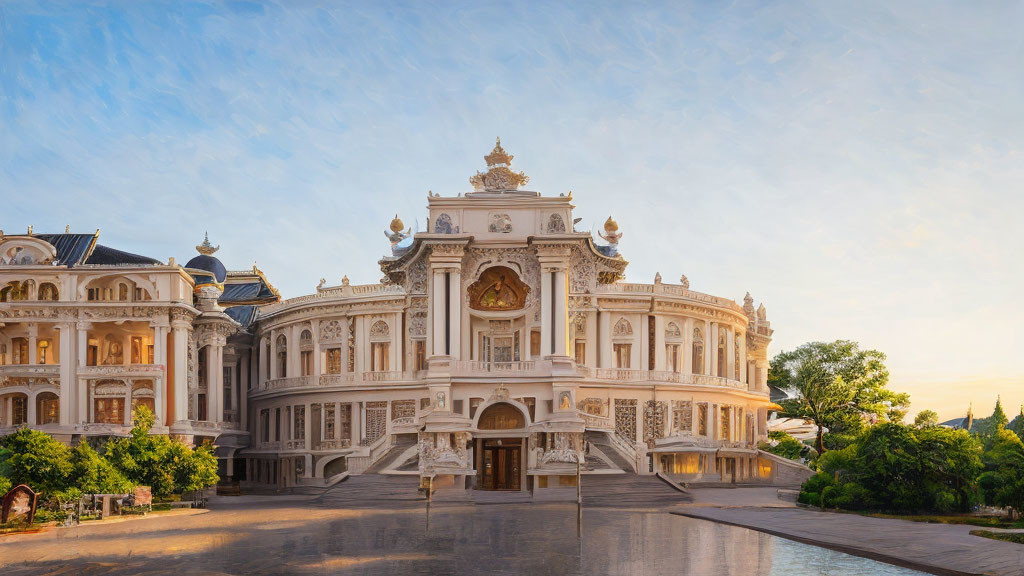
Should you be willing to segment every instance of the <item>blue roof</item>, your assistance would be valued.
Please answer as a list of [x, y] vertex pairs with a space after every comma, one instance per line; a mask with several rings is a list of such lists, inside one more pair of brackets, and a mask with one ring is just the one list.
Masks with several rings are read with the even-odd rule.
[[89, 254], [89, 250], [97, 236], [96, 234], [35, 234], [34, 237], [38, 238], [52, 245], [56, 249], [58, 264], [62, 265], [73, 266], [77, 264], [81, 264]]
[[227, 308], [224, 313], [230, 317], [241, 325], [246, 328], [252, 324], [256, 317], [257, 307], [254, 305], [241, 305]]
[[123, 251], [97, 244], [98, 233], [88, 234], [37, 234], [33, 236], [53, 245], [57, 252], [57, 264], [71, 266], [86, 264], [93, 265], [162, 265], [159, 260]]
[[160, 261], [155, 259], [114, 249], [103, 245], [96, 245], [84, 264], [109, 265], [163, 265]]
[[190, 269], [203, 270], [212, 274], [218, 283], [223, 283], [227, 275], [227, 270], [220, 260], [212, 256], [201, 254], [188, 261], [185, 267]]

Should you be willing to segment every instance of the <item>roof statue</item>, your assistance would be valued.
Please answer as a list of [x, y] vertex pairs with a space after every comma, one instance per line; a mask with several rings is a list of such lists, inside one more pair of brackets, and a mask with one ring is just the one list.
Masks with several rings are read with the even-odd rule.
[[396, 214], [390, 225], [390, 231], [392, 232], [384, 231], [385, 235], [389, 240], [393, 248], [399, 243], [407, 238], [411, 235], [411, 228], [404, 232], [403, 233], [404, 223]]
[[513, 191], [529, 182], [529, 177], [522, 172], [515, 173], [509, 167], [514, 157], [502, 148], [499, 137], [491, 153], [484, 157], [488, 168], [486, 173], [478, 172], [469, 179], [476, 192], [492, 192]]
[[759, 306], [756, 312], [757, 317], [759, 321], [766, 321], [767, 317], [766, 309], [763, 303], [759, 305]]
[[208, 233], [207, 231], [204, 235], [204, 240], [201, 244], [196, 246], [196, 249], [200, 254], [209, 256], [218, 251], [219, 249], [219, 245], [215, 247], [209, 242]]
[[753, 305], [753, 299], [749, 292], [747, 292], [744, 298], [744, 303], [743, 307], [744, 311], [749, 319], [753, 320], [755, 316], [755, 309]]
[[680, 282], [683, 287], [688, 290], [690, 286], [689, 280], [685, 274], [682, 274], [680, 278]]
[[622, 234], [618, 232], [619, 228], [617, 223], [610, 215], [604, 224], [604, 233], [599, 232], [600, 237], [607, 241], [610, 245], [616, 245], [622, 237]]

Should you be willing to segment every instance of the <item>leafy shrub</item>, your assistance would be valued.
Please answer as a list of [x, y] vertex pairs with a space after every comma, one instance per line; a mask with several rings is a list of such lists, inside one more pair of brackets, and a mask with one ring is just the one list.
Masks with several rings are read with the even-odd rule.
[[0, 439], [0, 444], [5, 450], [4, 461], [1, 465], [13, 484], [27, 484], [37, 492], [42, 492], [44, 496], [61, 491], [68, 487], [72, 465], [70, 449], [46, 433], [22, 427], [16, 432]]
[[0, 475], [0, 495], [6, 494], [10, 489], [14, 486], [9, 478]]

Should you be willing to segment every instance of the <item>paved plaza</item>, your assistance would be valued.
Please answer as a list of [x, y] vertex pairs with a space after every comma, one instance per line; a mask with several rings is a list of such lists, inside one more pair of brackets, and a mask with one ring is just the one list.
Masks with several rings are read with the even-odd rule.
[[[99, 523], [0, 538], [0, 573], [11, 576], [33, 574], [414, 574], [642, 574], [807, 576], [871, 574], [907, 576], [917, 572], [735, 526], [671, 514], [671, 510], [708, 513], [708, 505], [725, 505], [731, 500], [747, 505], [783, 505], [780, 514], [807, 513], [773, 497], [773, 489], [707, 489], [685, 494], [643, 477], [631, 493], [616, 490], [621, 479], [594, 480], [585, 485], [582, 523], [575, 503], [433, 502], [430, 506], [415, 493], [415, 479], [378, 476], [356, 476], [322, 495], [218, 497], [212, 500], [210, 509], [142, 519]], [[1015, 545], [978, 539], [980, 549]], [[789, 525], [798, 520], [786, 515], [778, 520]], [[735, 508], [724, 512], [743, 512], [752, 508]]]

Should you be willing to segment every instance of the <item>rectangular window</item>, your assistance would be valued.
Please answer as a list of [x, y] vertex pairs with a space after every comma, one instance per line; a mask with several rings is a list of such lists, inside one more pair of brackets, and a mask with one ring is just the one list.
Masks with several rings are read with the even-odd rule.
[[586, 345], [585, 341], [581, 339], [577, 339], [575, 342], [575, 360], [576, 364], [581, 365], [586, 365]]
[[296, 405], [294, 411], [294, 438], [300, 440], [305, 438], [305, 405]]
[[677, 344], [666, 344], [666, 370], [677, 373], [680, 372], [679, 351], [681, 347]]
[[531, 331], [530, 336], [530, 353], [532, 358], [540, 357], [541, 353], [541, 335], [539, 331]]
[[340, 410], [338, 415], [340, 431], [341, 431], [341, 439], [351, 439], [352, 435], [351, 426], [351, 411], [352, 405], [347, 403], [340, 405]]
[[622, 369], [630, 369], [631, 351], [631, 344], [617, 344], [619, 343], [613, 345], [616, 364], [615, 368]]
[[688, 401], [673, 401], [673, 429], [676, 434], [692, 434], [692, 402]]
[[417, 371], [427, 370], [426, 353], [426, 345], [425, 340], [415, 340], [415, 365]]
[[141, 364], [142, 362], [143, 341], [141, 337], [134, 336], [130, 338], [131, 352], [131, 364]]
[[260, 413], [260, 424], [261, 442], [269, 442], [270, 424], [269, 409], [263, 409]]
[[[27, 410], [28, 402], [27, 397], [19, 396], [12, 399], [12, 411], [13, 411], [11, 424], [16, 426], [27, 423]], [[121, 423], [120, 420], [115, 423]]]
[[197, 420], [202, 421], [208, 421], [207, 412], [207, 395], [204, 393], [198, 393], [197, 396], [197, 414], [198, 412]]
[[222, 376], [223, 380], [223, 404], [224, 410], [232, 410], [233, 408], [231, 400], [232, 400], [233, 370], [230, 366], [224, 367]]
[[730, 440], [730, 422], [731, 408], [724, 406], [720, 408], [721, 428], [720, 438], [724, 440]]
[[371, 344], [371, 371], [379, 372], [388, 371], [389, 369], [389, 343], [385, 342], [376, 342]]
[[336, 407], [334, 403], [325, 404], [325, 438], [330, 439], [334, 439], [336, 436], [336, 425], [335, 421], [336, 417]]
[[702, 403], [698, 405], [698, 436], [707, 436], [708, 432], [707, 422], [708, 424], [708, 404]]
[[274, 436], [275, 440], [280, 440], [281, 436], [281, 412], [279, 408], [275, 410], [275, 419], [274, 428], [275, 432]]
[[147, 351], [146, 356], [147, 364], [155, 364], [155, 352], [154, 345], [150, 344], [151, 345], [147, 345]]
[[[115, 424], [124, 424], [124, 398], [96, 398], [94, 401], [94, 422], [98, 423]], [[20, 398], [15, 401], [14, 407], [17, 411], [18, 405], [17, 400], [25, 400]], [[24, 416], [21, 421], [24, 422]], [[15, 418], [17, 421], [17, 414]]]
[[302, 376], [310, 376], [313, 371], [313, 360], [311, 351], [303, 351], [300, 353], [301, 373]]
[[327, 374], [337, 374], [341, 373], [341, 348], [331, 348], [326, 351], [327, 367]]

